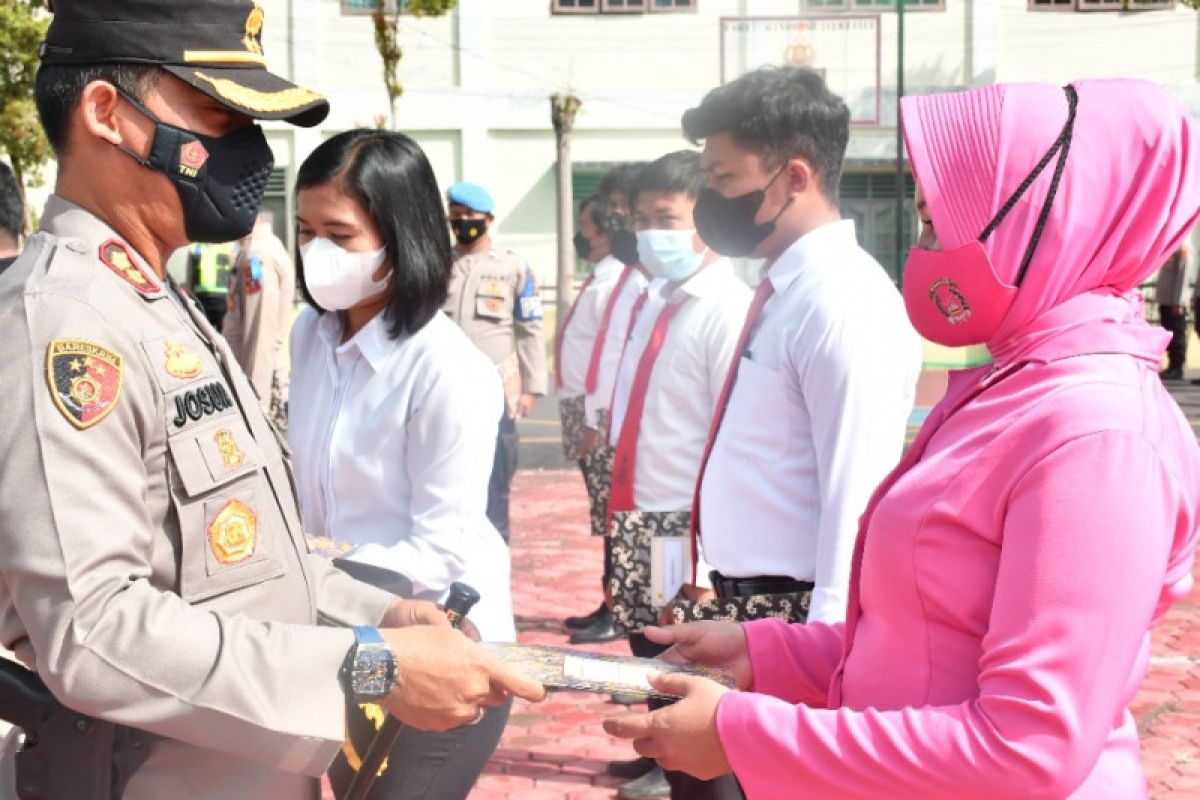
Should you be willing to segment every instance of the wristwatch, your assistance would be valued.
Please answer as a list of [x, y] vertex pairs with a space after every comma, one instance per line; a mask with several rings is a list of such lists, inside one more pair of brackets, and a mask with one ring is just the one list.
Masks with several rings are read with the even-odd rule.
[[341, 671], [342, 685], [347, 697], [354, 703], [375, 703], [387, 696], [395, 684], [397, 668], [395, 655], [376, 627], [353, 627], [355, 643], [348, 653]]

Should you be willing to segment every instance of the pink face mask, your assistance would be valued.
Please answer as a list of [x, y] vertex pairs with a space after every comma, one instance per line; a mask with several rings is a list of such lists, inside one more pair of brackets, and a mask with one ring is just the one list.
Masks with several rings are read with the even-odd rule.
[[[1077, 93], [1072, 86], [1065, 87], [1069, 105], [1068, 119], [1055, 143], [994, 217], [977, 240], [951, 250], [935, 251], [913, 247], [906, 261], [903, 276], [903, 296], [909, 318], [920, 335], [933, 342], [952, 347], [982, 344], [990, 340], [1011, 307], [1031, 262], [1059, 185], [1069, 150], [1077, 103]], [[1051, 185], [1014, 284], [1008, 284], [1000, 279], [988, 256], [983, 244], [1056, 155], [1059, 156]]]

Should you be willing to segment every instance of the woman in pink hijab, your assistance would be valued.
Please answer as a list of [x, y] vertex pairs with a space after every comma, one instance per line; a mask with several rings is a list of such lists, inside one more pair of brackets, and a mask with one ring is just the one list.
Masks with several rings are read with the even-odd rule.
[[903, 125], [926, 224], [905, 268], [904, 293], [911, 320], [925, 338], [951, 345], [986, 343], [994, 362], [952, 374], [948, 391], [895, 471], [879, 486], [860, 523], [845, 625], [790, 625], [771, 620], [741, 624], [703, 623], [649, 632], [683, 657], [732, 669], [738, 691], [696, 678], [657, 676], [657, 687], [685, 699], [654, 714], [608, 721], [609, 732], [634, 739], [639, 752], [703, 778], [733, 770], [750, 798], [1145, 798], [1136, 726], [1127, 708], [1148, 668], [1149, 630], [1174, 601], [1188, 594], [1200, 515], [1200, 451], [1189, 425], [1156, 376], [1168, 334], [1144, 323], [1136, 288], [1184, 239], [1200, 211], [1200, 127], [1163, 88], [1134, 80], [1081, 81], [1065, 88], [1023, 84], [903, 100]]

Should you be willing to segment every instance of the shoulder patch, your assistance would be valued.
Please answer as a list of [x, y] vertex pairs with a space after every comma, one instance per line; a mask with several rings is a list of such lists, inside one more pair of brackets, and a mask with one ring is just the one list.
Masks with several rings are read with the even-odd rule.
[[123, 383], [124, 357], [100, 345], [84, 340], [55, 340], [50, 342], [47, 352], [47, 380], [55, 405], [68, 421], [78, 429], [83, 430], [99, 423], [116, 407]]
[[140, 293], [144, 295], [155, 295], [161, 290], [156, 281], [152, 280], [138, 265], [129, 252], [125, 244], [116, 240], [108, 240], [99, 247], [99, 258], [105, 265]]

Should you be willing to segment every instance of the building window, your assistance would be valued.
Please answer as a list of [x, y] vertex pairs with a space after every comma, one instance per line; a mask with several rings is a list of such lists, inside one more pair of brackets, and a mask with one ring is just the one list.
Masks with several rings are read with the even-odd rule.
[[[341, 10], [342, 15], [371, 15], [378, 7], [381, 0], [340, 0]], [[403, 0], [383, 0], [385, 12], [393, 13], [397, 10], [403, 10], [405, 4]]]
[[650, 12], [689, 12], [695, 10], [699, 0], [551, 0], [551, 14], [572, 14], [576, 13], [593, 14], [601, 13], [608, 14], [640, 14]]
[[899, 254], [896, 249], [896, 172], [891, 170], [876, 172], [844, 172], [840, 181], [839, 202], [843, 218], [854, 219], [859, 244], [881, 264], [892, 279], [899, 285], [900, 279], [901, 260], [915, 241], [917, 231], [914, 201], [915, 185], [911, 173], [906, 172], [904, 182], [905, 200], [902, 218], [904, 237]]
[[[886, 11], [895, 7], [895, 0], [801, 0], [801, 8], [803, 12], [814, 13], [828, 11]], [[945, 0], [904, 0], [905, 11], [945, 11]]]
[[1177, 0], [1028, 0], [1028, 9], [1038, 11], [1080, 11], [1084, 12], [1107, 11], [1145, 11], [1174, 9]]

